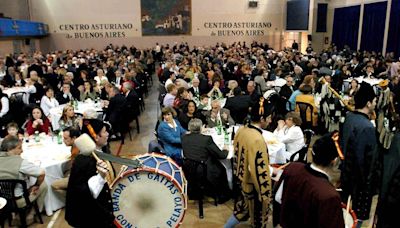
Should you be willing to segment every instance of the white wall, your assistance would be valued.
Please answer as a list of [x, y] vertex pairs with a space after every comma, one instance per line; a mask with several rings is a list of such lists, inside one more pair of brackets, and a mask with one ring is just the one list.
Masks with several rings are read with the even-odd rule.
[[[156, 42], [167, 43], [185, 41], [192, 45], [213, 45], [217, 42], [231, 43], [235, 41], [245, 41], [249, 43], [254, 40], [268, 43], [275, 48], [281, 48], [283, 24], [286, 6], [286, 0], [259, 0], [257, 9], [248, 8], [248, 0], [192, 0], [192, 35], [178, 36], [141, 36], [141, 12], [139, 0], [71, 0], [65, 1], [43, 0], [30, 0], [32, 20], [41, 21], [48, 24], [51, 35], [41, 41], [41, 47], [45, 50], [89, 48], [102, 48], [109, 43], [133, 45], [140, 47], [152, 47]], [[90, 25], [98, 23], [131, 23], [133, 28], [119, 31], [125, 33], [125, 37], [113, 38], [75, 38], [75, 33], [84, 32], [106, 32], [108, 31], [78, 30], [67, 31], [59, 27], [66, 24], [86, 24]], [[262, 28], [208, 28], [208, 22], [214, 23], [219, 22], [266, 22], [271, 23], [272, 27]], [[239, 35], [220, 35], [226, 34], [227, 30], [242, 31]]]
[[0, 0], [0, 13], [3, 13], [5, 17], [10, 17], [14, 19], [25, 20], [29, 20], [29, 8], [28, 1], [30, 0]]

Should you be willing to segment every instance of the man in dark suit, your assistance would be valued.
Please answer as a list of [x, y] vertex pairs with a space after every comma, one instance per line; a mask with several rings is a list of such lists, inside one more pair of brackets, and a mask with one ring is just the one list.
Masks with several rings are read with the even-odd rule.
[[139, 98], [139, 97], [135, 91], [134, 91], [131, 83], [129, 82], [124, 82], [122, 85], [122, 91], [124, 94], [126, 98], [126, 105], [125, 112], [127, 123], [129, 123], [133, 120], [140, 115]]
[[261, 98], [261, 94], [258, 93], [258, 91], [256, 91], [256, 89], [254, 81], [248, 81], [246, 89], [246, 91], [245, 93], [250, 96], [252, 104], [253, 106], [257, 101], [258, 103], [260, 96]]
[[244, 119], [247, 115], [249, 113], [249, 109], [252, 105], [252, 101], [250, 95], [242, 95], [240, 87], [236, 87], [233, 91], [233, 97], [227, 98], [226, 104], [225, 104], [224, 108], [229, 109], [231, 113], [231, 115], [233, 119], [236, 123], [242, 124]]
[[118, 87], [122, 86], [123, 82], [124, 82], [123, 77], [121, 70], [116, 70], [115, 73], [115, 77], [113, 79], [109, 79], [110, 81], [110, 82], [114, 83], [114, 85]]
[[279, 95], [286, 101], [288, 100], [294, 91], [295, 89], [294, 84], [294, 80], [292, 76], [287, 76], [285, 77], [286, 81], [286, 84], [282, 86], [280, 92], [279, 90]]
[[126, 108], [126, 97], [120, 93], [119, 89], [115, 86], [108, 90], [108, 94], [110, 99], [106, 104], [108, 103], [105, 114], [105, 121], [108, 121], [112, 126], [114, 134], [119, 133], [123, 130], [123, 126], [127, 124], [123, 117], [122, 120], [121, 117], [123, 116], [124, 108]]
[[193, 78], [192, 83], [192, 87], [188, 89], [188, 93], [189, 91], [193, 96], [194, 97], [200, 98], [200, 96], [208, 92], [206, 91], [205, 91], [201, 89], [200, 90], [199, 84], [200, 86], [200, 80], [197, 78]]
[[[207, 166], [207, 179], [211, 184], [212, 189], [211, 190], [217, 193], [220, 203], [224, 202], [228, 199], [229, 191], [225, 169], [222, 165], [217, 159], [226, 159], [228, 154], [227, 146], [221, 151], [218, 147], [213, 140], [211, 136], [201, 134], [202, 122], [200, 119], [195, 118], [189, 122], [188, 127], [190, 134], [182, 135], [182, 144], [183, 152], [185, 160], [183, 166], [184, 170], [190, 166], [190, 160], [195, 161], [202, 161], [206, 162]], [[189, 187], [189, 194], [192, 194], [191, 190], [194, 190], [193, 185]], [[185, 174], [186, 174], [189, 181], [192, 178], [185, 170]]]
[[57, 93], [56, 98], [60, 105], [63, 104], [65, 104], [71, 101], [72, 100], [77, 99], [72, 95], [71, 91], [70, 84], [65, 83], [67, 84], [63, 84], [61, 92]]

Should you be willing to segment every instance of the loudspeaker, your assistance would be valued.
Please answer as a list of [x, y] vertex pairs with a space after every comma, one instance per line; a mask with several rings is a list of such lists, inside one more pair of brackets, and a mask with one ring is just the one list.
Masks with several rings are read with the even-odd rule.
[[258, 1], [249, 1], [248, 6], [250, 8], [256, 8], [258, 5]]
[[310, 35], [307, 35], [308, 41], [312, 41], [312, 35], [308, 34]]
[[25, 45], [30, 45], [30, 39], [28, 38], [26, 39], [25, 40]]

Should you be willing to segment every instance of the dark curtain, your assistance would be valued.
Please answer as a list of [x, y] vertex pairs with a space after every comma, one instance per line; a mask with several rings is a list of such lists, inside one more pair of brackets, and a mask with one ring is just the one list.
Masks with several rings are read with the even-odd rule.
[[353, 50], [357, 49], [358, 33], [359, 27], [360, 5], [355, 6], [339, 8], [336, 8], [334, 14], [334, 19], [332, 37], [332, 43], [336, 44], [336, 46], [341, 50], [346, 44]]
[[317, 13], [317, 25], [316, 32], [325, 32], [327, 31], [326, 27], [327, 19], [327, 14], [328, 4], [324, 4], [326, 3], [322, 4], [318, 4]]
[[400, 57], [400, 0], [392, 0], [392, 4], [391, 8], [390, 17], [389, 27], [387, 45], [387, 52], [394, 52], [396, 57]]
[[288, 0], [287, 3], [287, 7], [286, 26], [286, 30], [308, 30], [309, 8], [309, 0]]
[[361, 42], [360, 49], [362, 50], [371, 51], [382, 52], [384, 34], [386, 15], [387, 6], [387, 2], [380, 2], [376, 3], [366, 4], [364, 6], [363, 22], [362, 29]]

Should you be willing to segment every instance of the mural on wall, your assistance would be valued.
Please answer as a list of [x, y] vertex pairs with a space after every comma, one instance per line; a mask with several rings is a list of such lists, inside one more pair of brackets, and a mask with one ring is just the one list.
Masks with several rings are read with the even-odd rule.
[[142, 35], [145, 36], [172, 35], [191, 35], [191, 0], [141, 0], [141, 11]]

